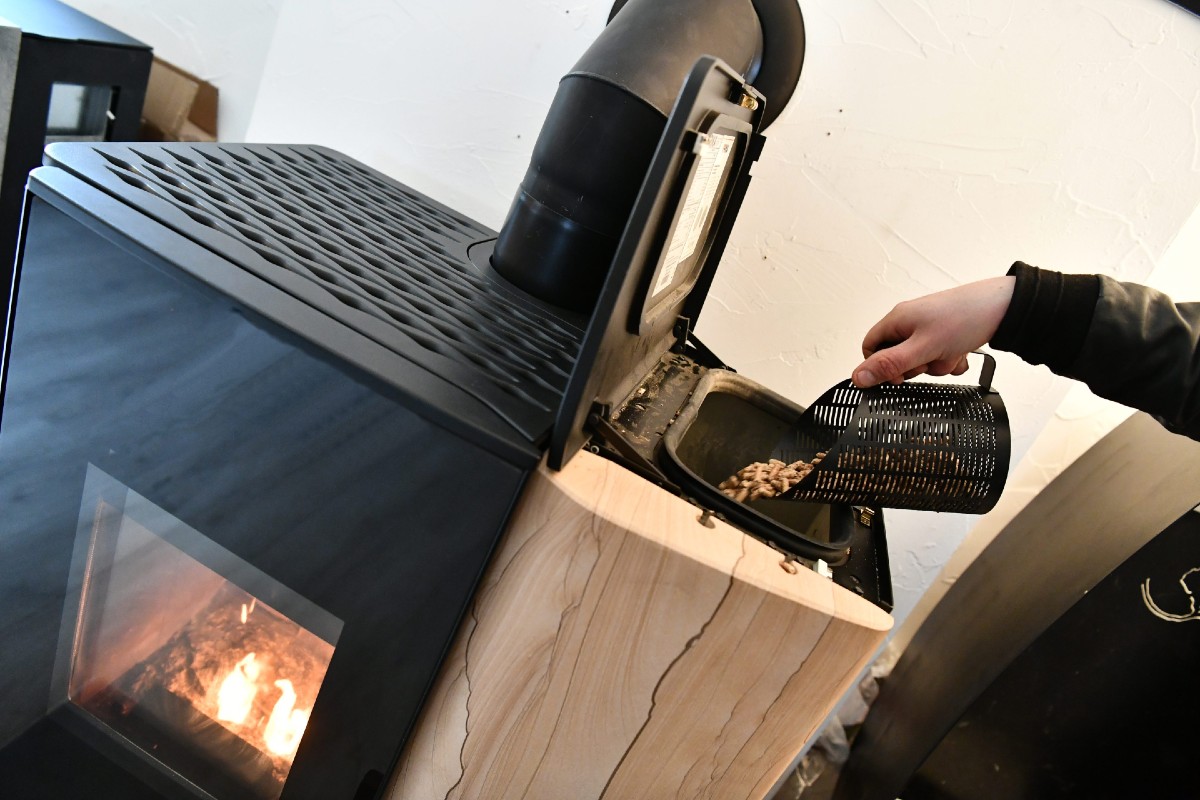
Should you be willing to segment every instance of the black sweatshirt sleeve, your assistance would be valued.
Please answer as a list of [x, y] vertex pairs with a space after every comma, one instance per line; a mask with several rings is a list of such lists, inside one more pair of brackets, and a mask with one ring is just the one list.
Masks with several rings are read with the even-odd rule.
[[1014, 294], [1008, 310], [990, 344], [995, 348], [1015, 353], [1030, 363], [1047, 365], [1054, 372], [1062, 374], [1075, 362], [1090, 327], [1100, 289], [1099, 277], [1095, 275], [1071, 275], [1040, 269], [1018, 261], [1010, 268], [1008, 275], [1016, 277]]
[[1012, 352], [1031, 363], [1047, 365], [1053, 372], [1085, 382], [1096, 394], [1157, 416], [1169, 428], [1200, 441], [1200, 303], [1177, 303], [1158, 290], [1097, 275], [1066, 275], [1016, 262], [1008, 273], [1017, 279], [1011, 304], [990, 344], [995, 348]]

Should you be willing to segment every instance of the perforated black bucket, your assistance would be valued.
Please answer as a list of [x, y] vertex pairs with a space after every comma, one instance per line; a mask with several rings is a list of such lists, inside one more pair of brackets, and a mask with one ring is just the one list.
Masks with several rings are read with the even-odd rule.
[[833, 387], [809, 407], [790, 435], [781, 441], [771, 457], [789, 463], [799, 460], [812, 461], [819, 452], [827, 453], [811, 473], [782, 497], [790, 500], [979, 514], [989, 511], [999, 499], [1007, 477], [1010, 453], [1010, 436], [1006, 411], [1000, 395], [991, 387], [996, 361], [986, 353], [979, 386], [926, 382], [912, 382], [861, 389], [846, 381]]

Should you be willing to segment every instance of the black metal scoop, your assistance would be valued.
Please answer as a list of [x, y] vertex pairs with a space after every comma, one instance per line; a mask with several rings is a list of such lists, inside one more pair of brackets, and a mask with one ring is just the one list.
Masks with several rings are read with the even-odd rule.
[[799, 460], [812, 461], [820, 452], [826, 454], [807, 476], [779, 497], [789, 500], [981, 514], [990, 510], [998, 501], [1007, 477], [1010, 453], [1010, 435], [1004, 402], [991, 385], [995, 369], [995, 358], [981, 352], [984, 362], [978, 386], [931, 382], [911, 382], [860, 389], [847, 380], [831, 388], [807, 409], [792, 430], [779, 442], [770, 457], [789, 464]]

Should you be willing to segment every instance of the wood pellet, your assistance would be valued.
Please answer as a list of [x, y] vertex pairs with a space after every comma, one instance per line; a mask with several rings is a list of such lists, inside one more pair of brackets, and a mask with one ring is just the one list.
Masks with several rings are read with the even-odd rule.
[[826, 452], [820, 452], [810, 461], [799, 460], [789, 464], [777, 459], [771, 459], [766, 462], [755, 462], [743, 468], [718, 485], [723, 494], [739, 502], [775, 497], [787, 492], [807, 476], [826, 457]]

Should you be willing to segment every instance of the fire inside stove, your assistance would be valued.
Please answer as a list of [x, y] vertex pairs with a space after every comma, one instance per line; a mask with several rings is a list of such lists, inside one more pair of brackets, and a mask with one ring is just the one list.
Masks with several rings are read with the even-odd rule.
[[72, 578], [73, 602], [68, 602], [56, 678], [68, 703], [101, 729], [140, 751], [178, 782], [215, 797], [279, 798], [333, 655], [341, 622], [97, 469], [89, 467]]

